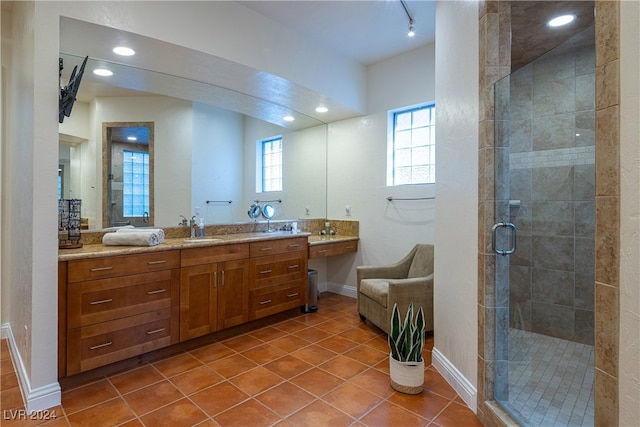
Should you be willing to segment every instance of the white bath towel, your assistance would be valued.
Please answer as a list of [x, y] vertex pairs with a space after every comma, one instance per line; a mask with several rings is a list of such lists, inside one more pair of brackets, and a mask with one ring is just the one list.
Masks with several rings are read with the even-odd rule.
[[153, 246], [161, 244], [160, 238], [158, 233], [151, 231], [132, 231], [130, 232], [117, 232], [107, 233], [103, 236], [102, 243], [108, 246]]
[[115, 231], [121, 233], [142, 232], [149, 232], [147, 231], [153, 232], [157, 234], [159, 239], [159, 243], [163, 243], [165, 238], [165, 235], [163, 229], [157, 228], [122, 228]]

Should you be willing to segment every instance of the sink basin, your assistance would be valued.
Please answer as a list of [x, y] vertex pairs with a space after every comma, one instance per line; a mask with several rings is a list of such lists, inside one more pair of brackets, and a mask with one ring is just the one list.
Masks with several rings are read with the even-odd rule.
[[223, 239], [217, 238], [186, 238], [182, 240], [187, 243], [199, 243], [210, 242], [223, 241]]

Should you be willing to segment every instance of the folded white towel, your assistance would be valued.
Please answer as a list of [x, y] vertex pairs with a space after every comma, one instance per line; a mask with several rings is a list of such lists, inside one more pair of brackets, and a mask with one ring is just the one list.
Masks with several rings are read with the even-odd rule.
[[132, 232], [117, 232], [107, 233], [103, 236], [102, 243], [108, 246], [153, 246], [161, 244], [160, 238], [158, 233], [151, 231], [139, 231], [135, 232], [131, 231]]
[[165, 238], [165, 235], [163, 229], [157, 228], [122, 228], [115, 231], [120, 233], [143, 232], [152, 232], [157, 234], [159, 239], [159, 243], [163, 243]]

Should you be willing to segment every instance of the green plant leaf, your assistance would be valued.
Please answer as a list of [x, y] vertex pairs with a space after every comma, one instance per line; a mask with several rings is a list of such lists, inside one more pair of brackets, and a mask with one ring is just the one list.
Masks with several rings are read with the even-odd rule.
[[391, 324], [391, 328], [390, 333], [388, 337], [389, 344], [393, 358], [397, 360], [401, 360], [400, 357], [401, 350], [400, 343], [402, 335], [402, 329], [400, 321], [400, 315], [399, 310], [397, 305], [395, 303], [392, 311]]
[[403, 324], [400, 320], [400, 313], [397, 304], [394, 304], [391, 321], [391, 330], [388, 339], [392, 357], [396, 360], [404, 362], [418, 362], [422, 361], [422, 354], [424, 343], [424, 334], [425, 322], [423, 309], [421, 306], [416, 313], [415, 323], [413, 319], [414, 316], [413, 303], [409, 303]]
[[413, 342], [414, 346], [411, 351], [411, 353], [408, 360], [413, 361], [419, 362], [422, 358], [422, 352], [424, 344], [424, 332], [425, 324], [423, 308], [419, 307], [416, 318], [415, 326], [413, 329]]

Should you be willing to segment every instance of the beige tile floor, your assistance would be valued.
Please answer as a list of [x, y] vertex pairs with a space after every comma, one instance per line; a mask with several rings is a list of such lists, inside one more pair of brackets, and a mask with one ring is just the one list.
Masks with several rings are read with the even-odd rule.
[[511, 328], [509, 333], [510, 345], [509, 382], [509, 401], [503, 403], [507, 409], [512, 410], [515, 416], [531, 425], [550, 426], [594, 426], [594, 348], [593, 346]]
[[38, 415], [42, 419], [26, 420], [15, 417], [24, 406], [5, 339], [1, 346], [0, 423], [3, 427], [44, 424], [51, 426], [269, 426], [482, 426], [477, 418], [431, 364], [432, 337], [428, 339], [425, 348], [425, 389], [420, 395], [407, 395], [396, 392], [389, 385], [386, 335], [378, 329], [359, 320], [354, 299], [333, 294], [322, 294], [317, 313], [305, 314], [231, 338], [210, 344], [115, 374], [107, 375], [91, 382], [63, 390], [62, 405]]

